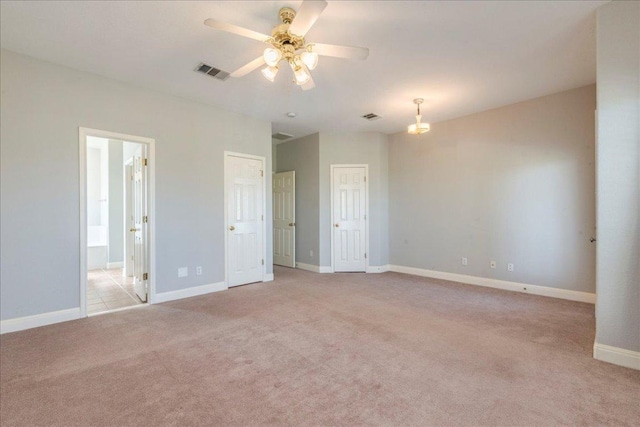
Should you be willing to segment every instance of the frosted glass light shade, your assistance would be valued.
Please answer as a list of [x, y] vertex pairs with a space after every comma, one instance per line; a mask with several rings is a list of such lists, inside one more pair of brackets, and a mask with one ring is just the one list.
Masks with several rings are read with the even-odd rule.
[[270, 81], [273, 82], [278, 72], [278, 67], [274, 66], [269, 66], [261, 70], [262, 73], [265, 78]]
[[272, 48], [266, 48], [263, 53], [263, 60], [264, 58], [266, 64], [271, 67], [275, 67], [282, 58], [282, 54], [279, 50]]
[[307, 73], [303, 67], [299, 66], [293, 68], [293, 64], [292, 67], [294, 71], [295, 81], [297, 85], [303, 85], [309, 81], [310, 77], [309, 73]]
[[301, 54], [301, 58], [302, 62], [306, 65], [309, 70], [314, 70], [318, 63], [318, 54], [315, 52], [310, 51], [306, 51]]

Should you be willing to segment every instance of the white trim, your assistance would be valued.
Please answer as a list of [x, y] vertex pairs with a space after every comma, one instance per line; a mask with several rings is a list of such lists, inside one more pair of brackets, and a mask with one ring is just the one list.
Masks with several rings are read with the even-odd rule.
[[596, 359], [602, 361], [637, 370], [640, 370], [640, 352], [625, 349], [597, 343], [594, 343], [593, 356]]
[[332, 267], [330, 266], [318, 266], [304, 263], [296, 262], [296, 266], [295, 268], [299, 269], [313, 272], [318, 273], [332, 273], [334, 272]]
[[228, 215], [227, 172], [226, 166], [228, 157], [238, 157], [248, 159], [259, 160], [262, 164], [261, 168], [263, 172], [262, 177], [262, 206], [263, 217], [262, 226], [262, 258], [264, 261], [262, 268], [262, 282], [266, 281], [266, 265], [268, 261], [266, 256], [267, 250], [267, 240], [266, 227], [267, 217], [266, 200], [267, 196], [266, 189], [267, 174], [266, 167], [266, 158], [262, 156], [251, 155], [247, 154], [228, 151], [224, 151], [223, 163], [224, 185], [224, 227], [225, 249], [224, 259], [225, 277], [225, 283], [229, 284], [228, 274]]
[[365, 170], [365, 213], [366, 217], [365, 222], [365, 248], [366, 252], [365, 265], [365, 272], [369, 270], [370, 250], [369, 225], [370, 221], [369, 214], [369, 184], [370, 180], [369, 169], [369, 164], [330, 164], [330, 216], [331, 220], [330, 224], [331, 242], [331, 262], [330, 271], [324, 271], [332, 273], [335, 272], [334, 251], [334, 241], [333, 218], [334, 208], [333, 204], [334, 196], [334, 168], [347, 168], [351, 167], [356, 168], [363, 167]]
[[86, 186], [86, 140], [87, 136], [91, 136], [143, 144], [148, 144], [148, 179], [147, 183], [148, 199], [149, 263], [149, 291], [147, 303], [152, 304], [156, 302], [156, 284], [155, 213], [155, 139], [137, 136], [89, 128], [79, 127], [79, 161], [80, 231], [80, 305], [81, 317], [87, 317], [87, 249]]
[[594, 304], [595, 302], [595, 294], [591, 293], [540, 286], [480, 277], [416, 268], [393, 265], [389, 265], [389, 270], [395, 272], [410, 274], [420, 276], [446, 280], [487, 287], [551, 297]]
[[106, 267], [107, 269], [124, 268], [124, 262], [116, 262], [112, 263], [107, 263]]
[[77, 308], [68, 309], [17, 318], [9, 319], [0, 321], [0, 334], [8, 333], [59, 323], [79, 319], [85, 317], [78, 306]]
[[274, 280], [274, 274], [272, 273], [270, 274], [266, 273], [263, 282], [269, 282]]
[[367, 269], [366, 273], [384, 273], [390, 271], [389, 269], [389, 265], [384, 265], [380, 266], [369, 266]]
[[155, 303], [160, 303], [207, 294], [210, 293], [227, 290], [228, 288], [225, 282], [219, 282], [210, 284], [187, 288], [179, 290], [159, 293], [156, 294]]

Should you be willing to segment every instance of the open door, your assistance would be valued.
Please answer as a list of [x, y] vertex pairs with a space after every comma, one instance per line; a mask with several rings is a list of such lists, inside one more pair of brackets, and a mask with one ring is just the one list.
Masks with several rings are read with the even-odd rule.
[[295, 268], [295, 174], [295, 170], [290, 172], [276, 173], [273, 178], [273, 240], [274, 244], [273, 261], [274, 264], [288, 267]]
[[133, 156], [133, 171], [134, 177], [133, 190], [133, 226], [130, 230], [134, 235], [134, 249], [133, 253], [134, 275], [134, 289], [137, 296], [143, 302], [147, 302], [148, 286], [148, 274], [147, 269], [148, 261], [147, 257], [148, 237], [147, 192], [147, 166], [146, 145], [140, 143], [140, 146]]

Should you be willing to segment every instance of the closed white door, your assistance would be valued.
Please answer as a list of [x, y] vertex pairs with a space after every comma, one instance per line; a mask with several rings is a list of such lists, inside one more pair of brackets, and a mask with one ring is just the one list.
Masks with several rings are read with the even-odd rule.
[[332, 215], [334, 270], [338, 272], [366, 272], [366, 209], [367, 205], [366, 198], [366, 167], [333, 167], [333, 181], [332, 185], [333, 211]]
[[134, 289], [136, 294], [142, 302], [147, 302], [148, 275], [147, 270], [147, 228], [148, 224], [147, 217], [147, 193], [146, 180], [147, 169], [146, 146], [141, 144], [133, 158], [133, 226], [130, 230], [134, 235], [133, 261], [134, 267]]
[[295, 171], [274, 174], [273, 179], [273, 234], [274, 244], [273, 263], [282, 266], [295, 268]]
[[227, 272], [228, 286], [234, 286], [261, 281], [263, 280], [263, 222], [264, 218], [263, 205], [263, 174], [263, 161], [255, 159], [227, 155], [225, 163], [227, 202]]

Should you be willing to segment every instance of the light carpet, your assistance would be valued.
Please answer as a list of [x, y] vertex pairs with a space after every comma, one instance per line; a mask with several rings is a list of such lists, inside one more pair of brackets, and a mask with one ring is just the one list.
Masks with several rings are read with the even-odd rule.
[[394, 273], [374, 274], [319, 274], [276, 267], [275, 281], [234, 288], [228, 291], [3, 335], [0, 339], [0, 421], [3, 426], [254, 425], [420, 425], [447, 426], [638, 425], [640, 418], [640, 372], [593, 360], [594, 309], [592, 305]]

